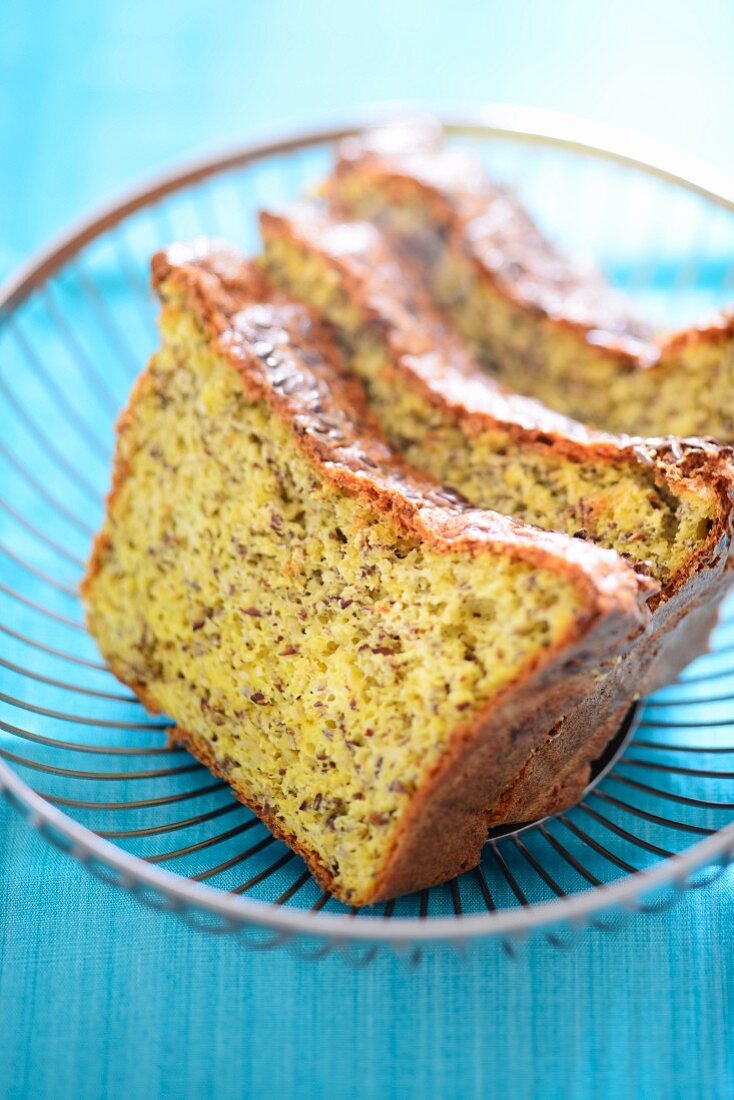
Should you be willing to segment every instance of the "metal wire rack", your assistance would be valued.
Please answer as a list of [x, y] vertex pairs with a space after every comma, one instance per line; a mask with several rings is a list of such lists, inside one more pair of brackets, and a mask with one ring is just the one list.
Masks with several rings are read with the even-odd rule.
[[[325, 172], [334, 140], [359, 127], [355, 124], [234, 150], [159, 180], [86, 222], [35, 259], [0, 295], [0, 790], [50, 842], [82, 861], [94, 876], [132, 891], [143, 904], [171, 912], [203, 931], [236, 934], [249, 946], [265, 949], [289, 942], [313, 959], [339, 947], [358, 966], [387, 946], [416, 960], [430, 944], [447, 941], [459, 947], [493, 936], [511, 952], [519, 938], [536, 931], [555, 947], [567, 946], [580, 925], [612, 930], [627, 912], [665, 909], [686, 889], [710, 884], [734, 857], [734, 608], [724, 612], [711, 650], [631, 717], [580, 806], [555, 818], [489, 838], [480, 867], [444, 886], [366, 910], [349, 910], [321, 891], [301, 862], [183, 750], [166, 747], [167, 720], [153, 720], [104, 667], [83, 624], [76, 591], [92, 534], [99, 523], [109, 475], [114, 421], [134, 378], [155, 345], [155, 310], [147, 285], [147, 261], [156, 247], [202, 233], [234, 239], [245, 248], [256, 248], [255, 215], [260, 206], [295, 198]], [[512, 182], [553, 235], [593, 256], [661, 322], [682, 323], [734, 296], [734, 191], [691, 166], [643, 163], [630, 142], [590, 140], [580, 124], [525, 111], [487, 111], [449, 121], [452, 140], [480, 147], [494, 173]]]

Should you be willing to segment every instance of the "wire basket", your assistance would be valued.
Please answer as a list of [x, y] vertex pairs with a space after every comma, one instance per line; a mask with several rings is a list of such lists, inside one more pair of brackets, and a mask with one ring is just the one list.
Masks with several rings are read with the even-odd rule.
[[[567, 945], [579, 926], [613, 929], [627, 911], [664, 909], [686, 889], [711, 883], [734, 857], [734, 705], [734, 612], [724, 612], [710, 651], [630, 718], [580, 806], [551, 819], [489, 838], [480, 867], [443, 886], [360, 911], [348, 909], [320, 890], [303, 864], [213, 777], [181, 749], [166, 746], [167, 720], [152, 719], [105, 667], [84, 628], [77, 589], [92, 534], [101, 521], [111, 462], [114, 422], [135, 377], [156, 344], [154, 303], [148, 290], [147, 267], [151, 253], [169, 241], [205, 234], [230, 238], [246, 249], [256, 249], [256, 209], [293, 199], [325, 174], [335, 140], [358, 127], [353, 125], [236, 150], [165, 178], [93, 218], [36, 259], [0, 296], [0, 789], [43, 835], [103, 880], [129, 889], [147, 906], [172, 911], [199, 929], [239, 935], [245, 944], [263, 949], [290, 942], [312, 958], [338, 947], [359, 966], [387, 946], [416, 960], [429, 945], [447, 941], [459, 947], [493, 936], [512, 952], [515, 941], [535, 930], [555, 946]], [[633, 148], [594, 148], [579, 124], [521, 112], [491, 111], [449, 122], [451, 140], [478, 147], [494, 175], [511, 182], [554, 238], [596, 259], [661, 324], [681, 325], [734, 296], [734, 199], [707, 176], [640, 162]]]

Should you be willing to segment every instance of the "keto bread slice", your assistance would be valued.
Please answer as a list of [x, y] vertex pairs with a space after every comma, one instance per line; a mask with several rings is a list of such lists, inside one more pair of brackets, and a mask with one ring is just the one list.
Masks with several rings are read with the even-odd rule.
[[630, 703], [651, 655], [644, 633], [654, 581], [638, 576], [619, 556], [585, 541], [548, 533], [476, 508], [412, 470], [388, 448], [365, 405], [360, 386], [341, 375], [339, 356], [323, 326], [303, 307], [274, 292], [255, 269], [230, 252], [201, 241], [154, 257], [154, 282], [163, 302], [161, 347], [138, 382], [120, 424], [113, 482], [104, 527], [97, 538], [83, 588], [89, 626], [111, 668], [152, 709], [164, 710], [179, 724], [175, 735], [305, 860], [323, 886], [350, 904], [365, 904], [443, 881], [478, 862], [488, 825], [563, 808], [579, 796], [592, 761]]
[[719, 313], [697, 327], [657, 337], [651, 327], [635, 315], [630, 302], [607, 284], [600, 274], [564, 255], [547, 240], [513, 193], [488, 179], [479, 158], [468, 151], [444, 147], [441, 126], [424, 120], [413, 125], [397, 125], [371, 131], [343, 142], [337, 167], [326, 188], [332, 201], [352, 216], [375, 220], [425, 265], [435, 295], [473, 345], [485, 367], [514, 390], [532, 396], [570, 416], [610, 431], [642, 435], [703, 435], [734, 442], [734, 312]]

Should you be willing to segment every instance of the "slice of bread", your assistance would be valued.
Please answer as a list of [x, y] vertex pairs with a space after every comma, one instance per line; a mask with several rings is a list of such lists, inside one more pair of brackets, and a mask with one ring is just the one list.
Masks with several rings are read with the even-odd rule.
[[[508, 393], [481, 368], [424, 288], [420, 266], [401, 257], [385, 235], [370, 223], [342, 221], [322, 206], [302, 204], [279, 214], [261, 215], [265, 270], [275, 282], [325, 315], [341, 341], [348, 366], [364, 382], [373, 411], [390, 441], [413, 465], [458, 490], [475, 505], [511, 515], [544, 528], [595, 541], [624, 555], [636, 569], [654, 577], [662, 587], [652, 602], [661, 636], [694, 609], [707, 607], [710, 622], [730, 577], [723, 574], [731, 539], [734, 474], [731, 449], [700, 440], [632, 440], [594, 432], [530, 399]], [[652, 690], [696, 656], [683, 639], [679, 657], [672, 662], [669, 637], [665, 658], [641, 689]]]
[[734, 312], [717, 314], [698, 327], [657, 338], [650, 327], [634, 315], [630, 303], [587, 266], [576, 263], [551, 245], [513, 194], [489, 180], [478, 157], [464, 150], [444, 148], [440, 125], [425, 122], [378, 129], [345, 141], [327, 191], [333, 203], [356, 217], [375, 220], [426, 265], [433, 290], [489, 370], [514, 390], [531, 395], [567, 414], [611, 431], [643, 435], [705, 435], [734, 442]]
[[319, 320], [269, 287], [259, 272], [232, 253], [200, 241], [154, 257], [154, 282], [163, 301], [162, 346], [138, 382], [120, 423], [115, 468], [105, 524], [95, 543], [83, 589], [89, 627], [114, 672], [152, 709], [164, 710], [179, 724], [175, 735], [304, 858], [322, 885], [347, 902], [362, 905], [442, 881], [478, 863], [488, 825], [552, 811], [577, 799], [592, 762], [632, 699], [652, 652], [644, 634], [654, 581], [638, 576], [619, 556], [585, 541], [547, 532], [470, 506], [430, 478], [414, 473], [389, 449], [364, 403], [361, 387], [344, 376], [336, 349]]

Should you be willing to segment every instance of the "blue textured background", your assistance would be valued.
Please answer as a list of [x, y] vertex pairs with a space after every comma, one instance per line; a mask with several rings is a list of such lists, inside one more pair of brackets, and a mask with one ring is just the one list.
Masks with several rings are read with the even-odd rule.
[[[381, 958], [364, 972], [351, 972], [338, 959], [306, 964], [281, 953], [250, 955], [229, 942], [200, 936], [96, 883], [44, 844], [4, 806], [0, 806], [0, 1097], [29, 1098], [248, 1097], [529, 1097], [734, 1097], [733, 974], [734, 878], [728, 874], [713, 889], [688, 897], [672, 915], [634, 920], [616, 937], [586, 935], [567, 953], [534, 943], [513, 962], [493, 947], [464, 960], [439, 952], [413, 973], [401, 962]], [[640, 130], [732, 168], [734, 164], [734, 6], [727, 0], [655, 3], [512, 3], [373, 0], [363, 3], [211, 2], [8, 0], [0, 6], [0, 273], [5, 273], [74, 216], [143, 176], [182, 157], [279, 124], [320, 120], [358, 103], [388, 98], [516, 101], [573, 111]]]

